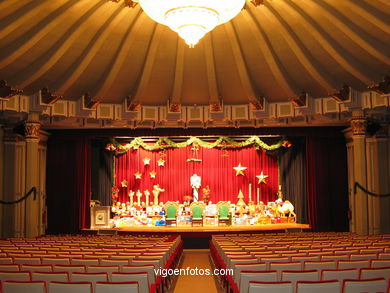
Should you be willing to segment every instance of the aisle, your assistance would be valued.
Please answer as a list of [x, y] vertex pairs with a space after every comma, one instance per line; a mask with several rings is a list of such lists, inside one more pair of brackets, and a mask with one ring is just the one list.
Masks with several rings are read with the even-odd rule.
[[[217, 293], [221, 292], [217, 288], [217, 286], [213, 276], [187, 275], [180, 275], [177, 280], [174, 289], [170, 292], [178, 293], [201, 292], [213, 293]], [[209, 250], [184, 250], [183, 259], [180, 269], [187, 269], [187, 268], [195, 270], [196, 268], [206, 270], [204, 269], [209, 269], [212, 273], [212, 268], [209, 259]]]

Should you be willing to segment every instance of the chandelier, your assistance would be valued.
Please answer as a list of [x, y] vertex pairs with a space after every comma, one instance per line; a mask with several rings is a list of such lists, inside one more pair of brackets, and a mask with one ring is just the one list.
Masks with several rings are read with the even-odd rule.
[[137, 0], [145, 13], [151, 18], [157, 22], [167, 26], [178, 34], [191, 48], [198, 43], [198, 41], [217, 26], [229, 21], [239, 13], [245, 4], [245, 0]]

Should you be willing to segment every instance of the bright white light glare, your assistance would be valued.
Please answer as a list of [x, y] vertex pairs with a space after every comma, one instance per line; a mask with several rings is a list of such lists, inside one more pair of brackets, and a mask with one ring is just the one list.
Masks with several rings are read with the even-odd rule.
[[138, 0], [139, 4], [147, 15], [157, 22], [166, 25], [179, 34], [180, 37], [184, 39], [187, 44], [192, 48], [207, 33], [214, 29], [218, 25], [225, 23], [235, 17], [241, 10], [245, 4], [245, 0]]

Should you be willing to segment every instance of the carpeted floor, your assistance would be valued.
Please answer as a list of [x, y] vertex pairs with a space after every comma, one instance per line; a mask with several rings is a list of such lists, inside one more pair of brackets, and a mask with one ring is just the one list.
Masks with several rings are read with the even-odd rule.
[[[186, 270], [186, 274], [183, 274], [178, 277], [171, 291], [175, 293], [188, 293], [193, 292], [206, 293], [218, 293], [222, 292], [218, 288], [218, 286], [213, 276], [211, 275], [213, 271], [211, 265], [209, 258], [209, 250], [203, 249], [196, 250], [184, 250], [182, 266], [179, 268]], [[190, 273], [195, 273], [195, 269], [198, 269], [198, 273], [202, 273], [202, 270], [209, 270], [210, 275], [190, 275]]]

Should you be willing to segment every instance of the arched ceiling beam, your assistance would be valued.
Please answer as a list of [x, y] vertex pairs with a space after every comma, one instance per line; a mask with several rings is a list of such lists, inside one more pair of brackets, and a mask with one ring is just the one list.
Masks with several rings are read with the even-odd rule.
[[[38, 5], [33, 8], [29, 9], [23, 16], [24, 17], [19, 17], [8, 23], [8, 25], [2, 27], [0, 31], [0, 39], [4, 39], [3, 38], [11, 33], [19, 27], [29, 23], [34, 19], [39, 19], [41, 15], [42, 11], [48, 10], [47, 9], [48, 4], [47, 2], [49, 1], [34, 1], [28, 4], [36, 4]], [[64, 3], [60, 1], [53, 1], [52, 5], [50, 5], [53, 10], [57, 9], [59, 7]], [[7, 2], [9, 1], [5, 1], [3, 2]]]
[[[311, 34], [322, 47], [341, 67], [363, 83], [368, 84], [370, 83], [370, 78], [367, 78], [365, 74], [363, 74], [362, 69], [357, 67], [356, 64], [353, 64], [346, 59], [339, 51], [334, 44], [334, 42], [328, 34], [306, 13], [304, 9], [302, 9], [291, 0], [286, 0], [280, 3], [280, 8], [283, 9], [285, 14], [290, 14], [299, 19], [303, 26], [307, 27], [307, 32]], [[289, 8], [283, 7], [285, 5], [289, 6]]]
[[215, 62], [213, 49], [212, 42], [212, 38], [211, 34], [207, 34], [204, 39], [204, 47], [206, 64], [207, 76], [209, 92], [209, 102], [210, 104], [214, 104], [219, 103], [219, 93], [216, 74], [215, 66]]
[[47, 16], [48, 20], [50, 17], [51, 21], [46, 24], [38, 30], [35, 30], [33, 26], [32, 31], [36, 31], [35, 35], [29, 36], [23, 36], [26, 40], [22, 45], [16, 48], [6, 57], [0, 61], [0, 69], [4, 68], [13, 62], [22, 55], [29, 51], [32, 48], [42, 39], [49, 33], [54, 30], [55, 27], [67, 19], [68, 15], [66, 10], [70, 10], [74, 5], [76, 10], [81, 11], [85, 10], [86, 5], [92, 6], [92, 2], [74, 0], [66, 3], [67, 4], [58, 9], [62, 10], [59, 16], [53, 18], [54, 12]]
[[[343, 14], [348, 14], [349, 10], [353, 11], [354, 12], [359, 15], [382, 31], [390, 35], [390, 26], [385, 22], [380, 19], [366, 9], [362, 8], [359, 4], [361, 2], [354, 0], [349, 0], [348, 3], [348, 9], [347, 11], [338, 5], [334, 5], [333, 7]], [[329, 4], [327, 5], [331, 5], [331, 1], [329, 0], [324, 0]]]
[[11, 14], [15, 11], [32, 3], [32, 2], [36, 2], [38, 1], [30, 0], [11, 0], [9, 1], [1, 1], [0, 4], [0, 15], [5, 16], [7, 16]]
[[67, 51], [74, 42], [84, 34], [87, 28], [84, 25], [87, 19], [93, 16], [100, 18], [104, 18], [104, 15], [107, 15], [107, 8], [106, 6], [110, 3], [99, 1], [95, 6], [78, 19], [78, 21], [70, 27], [68, 31], [71, 34], [64, 36], [65, 40], [59, 44], [58, 48], [55, 49], [53, 54], [45, 59], [45, 63], [40, 66], [38, 70], [33, 73], [25, 80], [20, 83], [20, 86], [23, 88], [29, 85], [35, 81], [53, 67]]
[[184, 67], [185, 47], [184, 42], [179, 38], [177, 38], [177, 51], [176, 56], [175, 73], [173, 87], [172, 94], [172, 98], [170, 102], [170, 103], [175, 104], [181, 104], [182, 92], [183, 81], [184, 71]]
[[[378, 0], [372, 1], [374, 0], [361, 0], [363, 1], [368, 5], [372, 6], [370, 7], [375, 7], [375, 8], [380, 10], [389, 9], [390, 5], [388, 0]], [[356, 0], [351, 0], [354, 1]]]
[[277, 82], [285, 93], [286, 97], [294, 96], [301, 91], [297, 91], [290, 80], [288, 80], [287, 74], [275, 52], [267, 36], [262, 28], [253, 14], [250, 8], [244, 10], [241, 12], [244, 20], [247, 22], [247, 26], [252, 30], [253, 34], [254, 40], [260, 47], [260, 51], [264, 54], [264, 58], [267, 62], [270, 69]]
[[145, 93], [150, 83], [150, 79], [152, 75], [158, 50], [159, 46], [161, 45], [160, 41], [162, 33], [164, 27], [157, 24], [154, 29], [152, 37], [151, 36], [149, 47], [145, 56], [144, 62], [142, 68], [143, 68], [140, 80], [138, 84], [135, 92], [134, 99], [136, 101], [145, 97]]
[[328, 18], [330, 22], [337, 26], [338, 28], [354, 42], [371, 55], [385, 64], [390, 65], [390, 59], [384, 54], [369, 42], [364, 39], [362, 35], [357, 33], [348, 26], [345, 22], [345, 18], [340, 17], [336, 17], [333, 13], [330, 12], [332, 8], [328, 5], [323, 2], [319, 2], [318, 0], [314, 0], [310, 1], [306, 1], [304, 5], [309, 5], [314, 7], [316, 9], [321, 9], [324, 16]]
[[256, 97], [257, 97], [248, 71], [239, 41], [235, 30], [233, 26], [232, 22], [227, 22], [224, 26], [231, 45], [233, 51], [233, 55], [236, 63], [240, 79], [244, 89], [244, 91], [249, 101], [257, 101]]
[[332, 85], [332, 82], [323, 76], [323, 75], [318, 69], [320, 66], [305, 47], [299, 39], [295, 32], [289, 26], [280, 14], [273, 7], [270, 2], [266, 2], [266, 8], [268, 8], [263, 10], [265, 18], [274, 18], [278, 26], [278, 30], [281, 34], [304, 68], [305, 68], [309, 75], [328, 92], [331, 92], [336, 84]]
[[83, 57], [78, 59], [79, 63], [77, 65], [57, 89], [57, 93], [63, 93], [67, 91], [78, 79], [86, 69], [99, 50], [103, 47], [107, 39], [110, 35], [115, 27], [121, 23], [125, 17], [129, 17], [129, 10], [121, 8], [119, 14], [116, 15], [114, 14], [106, 20], [106, 24], [102, 26], [104, 27], [103, 31], [99, 33], [96, 37], [91, 40], [89, 44], [84, 51]]
[[[135, 20], [129, 28], [121, 44], [112, 60], [112, 64], [108, 68], [110, 69], [103, 74], [101, 80], [102, 80], [100, 88], [97, 89], [95, 97], [104, 97], [106, 93], [112, 86], [115, 80], [118, 75], [121, 68], [126, 61], [129, 51], [136, 41], [140, 31], [144, 28], [144, 21], [148, 20], [145, 13], [141, 13]], [[138, 5], [135, 9], [140, 9]]]

